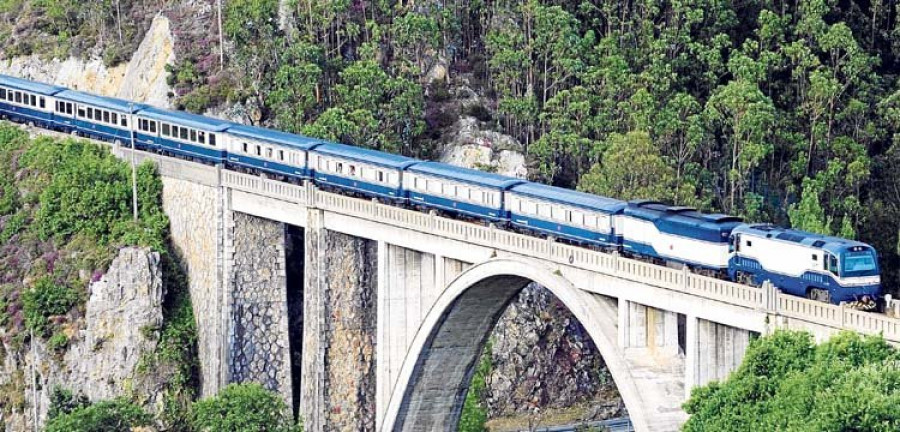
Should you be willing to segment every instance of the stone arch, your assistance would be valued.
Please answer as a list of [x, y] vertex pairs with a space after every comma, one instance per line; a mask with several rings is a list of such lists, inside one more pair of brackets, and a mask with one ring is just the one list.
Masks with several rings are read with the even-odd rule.
[[478, 356], [498, 319], [515, 295], [530, 282], [535, 282], [545, 287], [558, 298], [582, 324], [605, 361], [629, 412], [636, 430], [647, 430], [643, 404], [630, 370], [616, 342], [616, 308], [594, 295], [577, 288], [560, 274], [541, 262], [522, 258], [495, 258], [472, 267], [453, 280], [434, 303], [419, 328], [405, 359], [390, 399], [382, 427], [382, 431], [444, 431], [455, 430]]

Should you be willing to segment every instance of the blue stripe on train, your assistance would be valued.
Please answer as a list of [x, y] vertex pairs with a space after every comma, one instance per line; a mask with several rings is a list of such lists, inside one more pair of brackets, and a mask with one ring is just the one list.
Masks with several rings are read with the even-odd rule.
[[55, 127], [53, 114], [35, 109], [23, 107], [6, 103], [0, 103], [0, 111], [4, 112], [10, 119], [25, 122], [32, 121], [39, 125], [46, 127]]
[[137, 132], [136, 137], [138, 149], [151, 149], [162, 150], [179, 155], [193, 157], [215, 164], [220, 163], [224, 161], [226, 152], [224, 150], [215, 149], [166, 139]]
[[621, 239], [613, 233], [601, 233], [592, 231], [587, 229], [579, 228], [518, 214], [513, 212], [510, 216], [511, 223], [517, 226], [553, 235], [558, 237], [581, 242], [585, 242], [597, 245], [618, 245]]
[[832, 275], [808, 271], [799, 277], [772, 272], [765, 269], [757, 260], [739, 256], [733, 256], [730, 262], [729, 269], [729, 277], [734, 281], [737, 271], [752, 275], [755, 283], [760, 284], [768, 280], [784, 293], [805, 297], [807, 289], [811, 287], [829, 291], [832, 303], [837, 303], [856, 300], [865, 295], [875, 298], [881, 295], [881, 285], [870, 285], [854, 287], [842, 287]]
[[419, 192], [408, 191], [408, 197], [410, 202], [465, 215], [483, 217], [492, 221], [507, 220], [508, 216], [502, 209], [483, 206], [479, 205], [456, 201], [445, 198]]
[[239, 154], [229, 153], [228, 158], [229, 163], [247, 168], [252, 168], [283, 175], [304, 178], [309, 178], [308, 173], [306, 169], [293, 166], [259, 159], [245, 156]]
[[112, 126], [81, 120], [69, 121], [70, 124], [66, 128], [76, 127], [82, 134], [89, 136], [98, 138], [102, 140], [112, 141], [119, 140], [126, 144], [130, 142], [130, 131], [111, 127]]
[[384, 186], [355, 179], [350, 179], [331, 174], [327, 174], [315, 172], [314, 176], [316, 183], [319, 183], [338, 186], [342, 188], [354, 191], [370, 196], [381, 197], [395, 200], [403, 198], [401, 190], [398, 188]]

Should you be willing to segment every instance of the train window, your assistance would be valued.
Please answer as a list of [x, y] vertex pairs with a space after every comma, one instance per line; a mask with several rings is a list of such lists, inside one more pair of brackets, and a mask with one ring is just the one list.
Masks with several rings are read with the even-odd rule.
[[818, 256], [814, 254], [812, 256], [812, 261], [818, 261]]
[[285, 157], [284, 152], [284, 150], [278, 150], [278, 160], [283, 161], [284, 161]]
[[752, 241], [748, 240], [747, 239], [746, 246], [748, 247], [752, 247]]
[[187, 140], [189, 132], [187, 128], [182, 127], [182, 128], [179, 129], [179, 138], [183, 140]]
[[21, 103], [22, 101], [22, 93], [17, 91], [15, 94], [15, 102], [17, 103]]
[[118, 114], [116, 113], [111, 113], [111, 123], [115, 125], [118, 125]]
[[271, 148], [267, 148], [266, 151], [266, 157], [270, 159], [272, 159], [273, 155], [273, 149]]
[[376, 173], [376, 177], [377, 181], [382, 183], [385, 181], [384, 176], [384, 172], [382, 171], [377, 171]]
[[109, 123], [110, 121], [110, 113], [107, 111], [103, 111], [103, 120], [104, 122]]
[[209, 133], [209, 145], [215, 147], [216, 145], [216, 135], [211, 133], [210, 135]]
[[242, 144], [242, 151], [245, 153], [249, 153], [249, 144], [245, 142], [243, 143]]
[[195, 142], [197, 141], [197, 135], [196, 130], [192, 130], [194, 129], [190, 130], [190, 141]]
[[255, 153], [257, 156], [261, 156], [262, 155], [261, 146], [257, 145], [255, 147]]
[[204, 144], [206, 144], [206, 133], [202, 131], [199, 131], [198, 134], [198, 139], [199, 143]]
[[123, 127], [127, 127], [128, 125], [127, 117], [124, 114], [121, 119], [121, 124]]
[[156, 133], [157, 131], [157, 125], [155, 121], [150, 121], [149, 124], [149, 128], [151, 133]]
[[39, 107], [43, 109], [44, 108], [46, 108], [46, 102], [44, 97], [40, 97], [39, 100]]
[[0, 100], [5, 100], [7, 96], [7, 92], [6, 89], [4, 89], [0, 88]]
[[336, 168], [336, 172], [341, 173], [343, 173], [343, 164], [341, 163], [337, 163]]
[[177, 126], [173, 125], [172, 128], [172, 132], [171, 136], [174, 138], [178, 138], [180, 128]]
[[354, 165], [349, 165], [349, 175], [352, 176], [356, 176], [357, 174], [357, 167]]
[[86, 111], [83, 107], [79, 107], [77, 113], [78, 111], [78, 117], [80, 118], [84, 118], [86, 115]]
[[33, 106], [37, 106], [36, 97], [35, 95], [29, 95], [30, 97], [30, 105]]
[[163, 136], [169, 136], [171, 132], [171, 126], [168, 124], [162, 124], [162, 130], [161, 132]]

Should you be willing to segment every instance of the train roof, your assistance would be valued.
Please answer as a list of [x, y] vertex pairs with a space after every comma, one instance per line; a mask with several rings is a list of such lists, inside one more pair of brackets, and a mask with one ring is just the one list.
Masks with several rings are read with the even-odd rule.
[[7, 87], [11, 87], [20, 90], [51, 96], [67, 89], [65, 87], [48, 84], [0, 74], [0, 85]]
[[531, 182], [526, 182], [511, 187], [510, 191], [514, 193], [551, 201], [599, 211], [606, 213], [616, 214], [621, 213], [628, 204], [624, 201], [573, 190]]
[[280, 144], [304, 150], [308, 150], [325, 142], [324, 141], [300, 135], [254, 126], [238, 124], [230, 127], [227, 132], [233, 135], [253, 139]]
[[397, 169], [403, 169], [420, 161], [411, 158], [370, 149], [363, 148], [342, 144], [327, 142], [314, 148], [313, 152], [339, 157], [346, 158], [364, 163], [371, 163]]
[[742, 218], [723, 214], [704, 214], [691, 207], [670, 206], [654, 201], [631, 201], [623, 212], [628, 216], [652, 222], [661, 232], [715, 242], [727, 242], [729, 234], [738, 226], [743, 224]]
[[760, 237], [773, 238], [788, 242], [796, 243], [814, 248], [818, 248], [837, 253], [847, 248], [862, 246], [874, 250], [870, 245], [862, 242], [793, 229], [780, 227], [769, 224], [744, 224], [733, 231], [735, 233], [755, 235]]
[[513, 186], [523, 183], [525, 181], [497, 174], [435, 162], [422, 162], [409, 167], [407, 171], [428, 175], [432, 175], [473, 184], [493, 188], [499, 188], [505, 190]]
[[129, 113], [134, 113], [148, 107], [146, 104], [132, 103], [125, 100], [114, 98], [101, 96], [75, 90], [64, 90], [56, 95], [58, 98], [89, 105], [106, 109]]
[[172, 123], [183, 126], [214, 132], [221, 132], [234, 125], [227, 121], [180, 111], [167, 110], [154, 107], [148, 107], [138, 111], [141, 116], [155, 120]]

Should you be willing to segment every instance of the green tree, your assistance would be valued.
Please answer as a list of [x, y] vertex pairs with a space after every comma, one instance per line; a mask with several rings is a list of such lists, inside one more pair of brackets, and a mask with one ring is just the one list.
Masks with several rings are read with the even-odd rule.
[[67, 413], [61, 413], [55, 417], [48, 420], [45, 430], [47, 432], [68, 432], [72, 431], [89, 432], [127, 431], [137, 427], [150, 426], [153, 418], [141, 408], [128, 400], [120, 398], [109, 401], [103, 401], [84, 406], [80, 406]]
[[691, 416], [682, 429], [687, 432], [715, 430], [722, 431], [770, 430], [793, 431], [839, 431], [843, 430], [892, 431], [900, 429], [900, 415], [895, 408], [900, 401], [900, 370], [896, 366], [900, 353], [879, 337], [843, 332], [820, 345], [815, 345], [809, 333], [780, 331], [752, 342], [740, 367], [725, 382], [714, 382], [695, 390], [683, 407]]
[[226, 431], [257, 431], [276, 432], [299, 431], [300, 427], [292, 424], [287, 407], [279, 395], [266, 390], [258, 384], [231, 384], [222, 389], [217, 396], [195, 402], [192, 408], [192, 424], [200, 432]]

